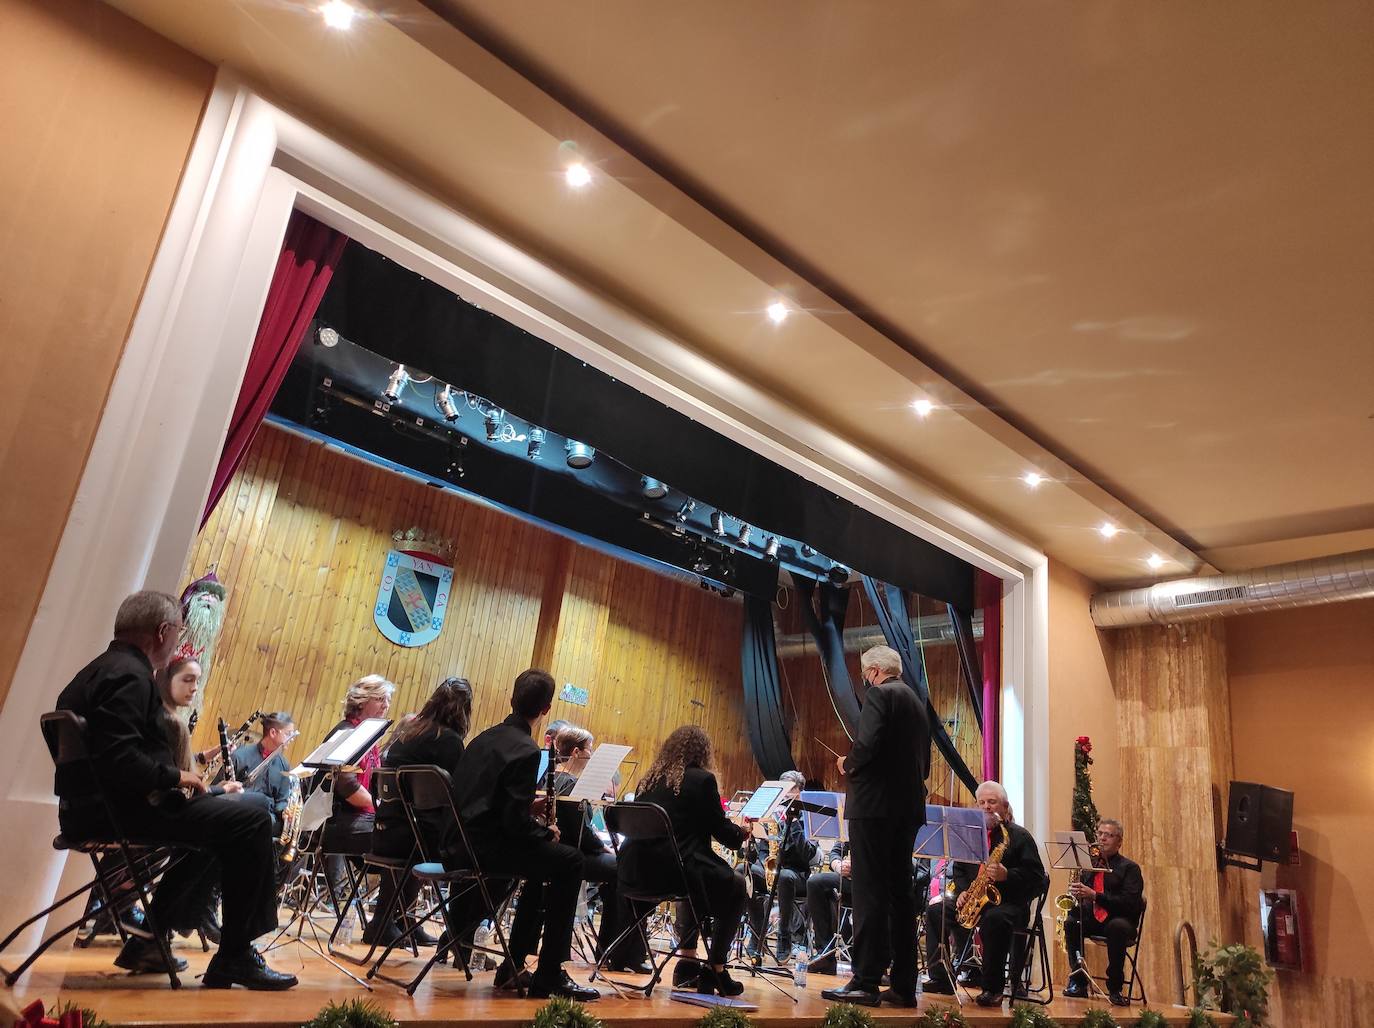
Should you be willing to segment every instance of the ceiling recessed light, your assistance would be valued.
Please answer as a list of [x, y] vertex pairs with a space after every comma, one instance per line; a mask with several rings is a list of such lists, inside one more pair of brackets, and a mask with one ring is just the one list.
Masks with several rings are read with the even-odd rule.
[[789, 313], [788, 307], [782, 301], [775, 301], [767, 307], [767, 316], [776, 324], [781, 324], [787, 317]]
[[1113, 537], [1122, 530], [1112, 522], [1105, 522], [1100, 525], [1098, 531], [1104, 538], [1109, 539]]
[[565, 180], [569, 186], [579, 189], [589, 185], [592, 179], [591, 172], [585, 164], [579, 162], [569, 165], [565, 172]]
[[928, 417], [935, 408], [933, 402], [927, 399], [919, 399], [912, 402], [911, 407], [914, 412], [922, 418]]
[[1165, 558], [1156, 553], [1152, 553], [1147, 559], [1148, 566], [1153, 570], [1157, 570], [1163, 566], [1166, 562]]
[[342, 0], [330, 0], [321, 7], [320, 12], [326, 25], [330, 28], [340, 30], [347, 30], [351, 28], [357, 13], [354, 8]]
[[1038, 488], [1046, 479], [1040, 474], [1034, 471], [1025, 473], [1022, 477], [1022, 481], [1029, 487], [1033, 489]]

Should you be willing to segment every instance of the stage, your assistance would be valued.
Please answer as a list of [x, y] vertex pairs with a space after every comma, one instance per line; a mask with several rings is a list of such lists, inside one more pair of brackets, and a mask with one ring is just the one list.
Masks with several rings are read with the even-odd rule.
[[[525, 1028], [542, 1001], [518, 998], [492, 989], [492, 972], [478, 973], [470, 983], [451, 967], [437, 966], [412, 997], [389, 983], [374, 982], [370, 995], [314, 954], [294, 944], [271, 955], [272, 966], [298, 975], [301, 984], [288, 992], [276, 993], [201, 989], [197, 980], [209, 959], [194, 940], [179, 940], [175, 950], [189, 962], [181, 990], [172, 991], [165, 976], [147, 975], [131, 977], [112, 965], [117, 949], [113, 941], [99, 940], [88, 948], [46, 955], [13, 989], [20, 1006], [39, 998], [49, 1005], [66, 1000], [91, 1009], [115, 1026], [155, 1026], [161, 1028], [250, 1025], [260, 1028], [298, 1028], [329, 1001], [368, 997], [386, 1009], [404, 1026], [431, 1026], [481, 1023], [488, 1028]], [[786, 994], [759, 980], [734, 973], [746, 982], [743, 998], [759, 1006], [750, 1016], [763, 1028], [818, 1025], [829, 1005], [819, 993], [840, 982], [834, 978], [811, 974], [806, 990], [796, 990], [789, 980], [778, 979]], [[608, 1027], [652, 1022], [653, 1028], [690, 1028], [707, 1010], [672, 1000], [665, 983], [647, 1000], [630, 993], [618, 998], [602, 983], [603, 998], [589, 1006]], [[1057, 998], [1047, 1010], [1066, 1027], [1076, 1025], [1086, 1010], [1103, 1004]], [[961, 1011], [970, 1024], [993, 1026], [1009, 1025], [1009, 1009], [983, 1009], [967, 1001]], [[885, 1006], [871, 1011], [876, 1021], [909, 1027], [918, 1011]], [[1171, 1024], [1186, 1025], [1188, 1012], [1179, 1007], [1155, 1007]], [[420, 966], [411, 956], [387, 963], [398, 977]], [[1120, 1025], [1133, 1025], [1142, 1007], [1112, 1010]], [[951, 997], [923, 999], [920, 1009], [955, 1005]], [[586, 981], [588, 968], [570, 963], [569, 970], [581, 983]]]

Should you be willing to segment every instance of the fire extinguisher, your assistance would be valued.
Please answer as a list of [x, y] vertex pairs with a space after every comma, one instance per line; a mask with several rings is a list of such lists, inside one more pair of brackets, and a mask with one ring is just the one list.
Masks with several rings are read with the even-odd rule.
[[1271, 894], [1272, 901], [1269, 913], [1268, 929], [1266, 942], [1270, 957], [1270, 962], [1273, 966], [1297, 969], [1301, 968], [1301, 950], [1299, 938], [1298, 916], [1295, 907], [1295, 896], [1292, 892], [1284, 891]]

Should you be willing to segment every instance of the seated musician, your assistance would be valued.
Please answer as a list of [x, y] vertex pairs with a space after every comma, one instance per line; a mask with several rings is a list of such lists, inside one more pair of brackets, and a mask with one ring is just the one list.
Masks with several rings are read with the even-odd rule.
[[[182, 620], [179, 602], [166, 593], [143, 591], [125, 598], [115, 616], [114, 640], [61, 691], [57, 709], [70, 710], [86, 720], [86, 743], [98, 782], [92, 781], [79, 764], [58, 767], [55, 780], [62, 834], [74, 842], [112, 837], [101, 796], [107, 794], [130, 838], [192, 844], [205, 850], [218, 865], [223, 891], [224, 926], [219, 947], [202, 978], [204, 987], [280, 990], [296, 985], [296, 977], [271, 970], [250, 943], [277, 926], [271, 823], [267, 810], [229, 796], [209, 796], [201, 779], [175, 762], [164, 726], [164, 705], [154, 681], [154, 670], [166, 668], [177, 646]], [[204, 873], [204, 860], [183, 860], [164, 874], [154, 894], [149, 915], [162, 932], [168, 930], [165, 916]], [[117, 965], [138, 973], [168, 970], [157, 942], [133, 937], [118, 956]]]
[[[398, 726], [382, 758], [382, 769], [429, 765], [440, 767], [454, 779], [464, 751], [464, 740], [470, 727], [473, 698], [472, 686], [466, 678], [449, 677], [439, 684], [419, 712]], [[406, 873], [398, 880], [384, 873], [376, 909], [379, 915], [395, 902], [394, 918], [383, 924], [376, 917], [363, 934], [364, 943], [387, 946], [396, 941], [408, 922], [406, 915], [419, 895], [419, 880]], [[415, 851], [414, 831], [400, 801], [395, 800], [378, 804], [371, 840], [372, 853], [385, 857], [407, 858]], [[441, 850], [452, 829], [445, 819], [431, 818], [419, 824], [433, 850]], [[419, 926], [408, 937], [417, 945], [434, 946], [437, 940]], [[395, 896], [399, 883], [401, 895]]]
[[[369, 852], [375, 819], [374, 801], [369, 790], [373, 771], [380, 766], [380, 749], [374, 744], [360, 760], [358, 772], [337, 772], [332, 775], [332, 812], [323, 829], [323, 851], [326, 855], [326, 873], [337, 903], [342, 904], [349, 892], [345, 855], [360, 855]], [[330, 732], [357, 727], [363, 720], [386, 717], [395, 685], [380, 675], [367, 675], [351, 685], [346, 695], [343, 718]]]
[[[544, 823], [551, 814], [543, 798], [535, 799], [540, 751], [532, 736], [533, 727], [550, 709], [555, 689], [553, 678], [544, 670], [530, 668], [516, 677], [511, 698], [512, 713], [504, 721], [480, 733], [464, 751], [454, 782], [454, 797], [467, 839], [485, 876], [511, 875], [542, 884], [542, 938], [536, 970], [528, 980], [529, 994], [537, 998], [560, 997], [587, 1002], [599, 998], [597, 990], [576, 984], [561, 965], [568, 959], [583, 870], [581, 851], [560, 841], [558, 825]], [[462, 932], [482, 916], [470, 889], [455, 911], [455, 930]], [[522, 981], [523, 969], [503, 963], [497, 970], [496, 986]], [[456, 865], [464, 856], [456, 852], [451, 859]]]
[[[727, 819], [712, 767], [712, 741], [698, 726], [680, 726], [669, 735], [636, 789], [637, 802], [656, 804], [667, 813], [697, 912], [712, 919], [706, 964], [697, 968], [698, 978], [693, 984], [675, 973], [674, 986], [728, 997], [740, 994], [744, 986], [730, 978], [725, 963], [746, 903], [745, 879], [711, 849], [712, 838], [733, 850], [743, 845], [749, 831]], [[664, 871], [673, 866], [672, 857], [654, 846], [630, 841], [621, 850], [621, 880], [655, 886], [662, 880]], [[684, 920], [679, 926], [683, 940], [696, 940], [700, 926], [690, 922], [690, 910], [684, 903], [679, 909]]]
[[1108, 872], [1095, 875], [1085, 873], [1083, 879], [1070, 887], [1070, 893], [1081, 904], [1068, 912], [1065, 922], [1065, 933], [1071, 974], [1063, 994], [1070, 997], [1081, 998], [1088, 996], [1087, 970], [1082, 961], [1084, 926], [1087, 936], [1104, 940], [1107, 947], [1107, 986], [1111, 1004], [1128, 1007], [1129, 1003], [1123, 993], [1126, 950], [1134, 940], [1143, 903], [1143, 878], [1140, 866], [1119, 853], [1124, 834], [1121, 823], [1114, 819], [1100, 819], [1095, 839]]
[[[805, 933], [805, 919], [802, 904], [806, 897], [806, 884], [818, 851], [815, 842], [807, 838], [800, 810], [786, 805], [799, 798], [806, 778], [799, 770], [783, 772], [779, 780], [787, 784], [788, 789], [779, 808], [777, 868], [774, 888], [780, 914], [775, 956], [779, 964], [791, 960], [794, 935]], [[766, 936], [769, 894], [762, 861], [769, 857], [769, 844], [766, 840], [753, 839], [756, 860], [750, 864], [754, 880], [750, 908], [754, 939], [750, 942], [750, 956], [760, 955], [757, 950]]]
[[810, 969], [817, 973], [833, 975], [837, 973], [835, 948], [836, 936], [835, 924], [838, 904], [852, 905], [852, 884], [848, 842], [836, 841], [830, 850], [826, 862], [827, 870], [812, 874], [806, 884], [807, 908], [812, 921], [815, 946], [818, 954], [811, 962]]
[[[976, 791], [975, 803], [983, 812], [989, 836], [989, 853], [1002, 842], [1004, 829], [1008, 844], [1000, 860], [987, 862], [988, 877], [1000, 892], [1000, 904], [985, 904], [977, 924], [982, 945], [981, 992], [974, 1000], [981, 1006], [1000, 1006], [1005, 985], [1014, 930], [1028, 925], [1032, 905], [1048, 886], [1049, 879], [1045, 872], [1038, 845], [1028, 831], [1013, 822], [1007, 793], [1000, 783], [985, 780]], [[955, 910], [962, 910], [969, 900], [968, 889], [980, 871], [980, 865], [958, 863], [954, 872], [958, 894]], [[1016, 954], [1011, 971], [1015, 985], [1023, 955]]]
[[282, 829], [282, 814], [289, 802], [293, 791], [292, 780], [288, 773], [290, 768], [284, 753], [284, 745], [296, 734], [292, 716], [286, 711], [263, 715], [260, 721], [262, 732], [259, 742], [253, 746], [241, 746], [233, 751], [232, 760], [236, 778], [246, 791], [266, 796], [271, 808], [275, 835], [279, 837]]
[[[598, 884], [602, 904], [601, 924], [598, 930], [596, 955], [598, 959], [630, 922], [628, 908], [619, 897], [616, 856], [590, 826], [588, 804], [558, 801], [556, 818], [561, 841], [578, 849], [582, 856], [582, 880]], [[553, 775], [555, 796], [564, 797], [570, 794], [595, 747], [595, 741], [590, 731], [563, 721], [552, 739], [559, 766]], [[527, 881], [517, 904], [510, 942], [512, 955], [518, 964], [535, 949], [543, 897], [542, 883]], [[650, 973], [651, 969], [644, 964], [644, 946], [638, 932], [631, 932], [610, 956], [608, 964], [611, 970], [635, 973]]]

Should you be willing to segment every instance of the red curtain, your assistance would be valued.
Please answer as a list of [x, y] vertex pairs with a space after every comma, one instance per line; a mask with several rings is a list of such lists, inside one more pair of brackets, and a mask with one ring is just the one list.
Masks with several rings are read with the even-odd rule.
[[1000, 780], [999, 773], [1000, 728], [999, 717], [1001, 675], [1001, 634], [1002, 580], [980, 569], [977, 581], [977, 603], [983, 613], [982, 664], [983, 690], [983, 745], [982, 760], [983, 780]]
[[346, 236], [297, 211], [291, 217], [235, 407], [201, 523], [203, 527], [245, 456], [297, 352], [305, 332], [314, 317], [347, 241]]

